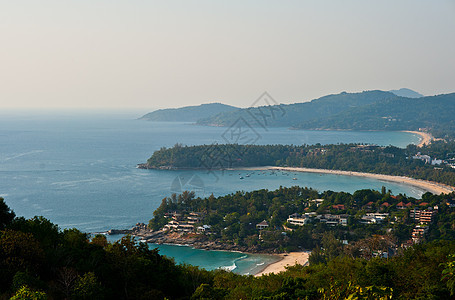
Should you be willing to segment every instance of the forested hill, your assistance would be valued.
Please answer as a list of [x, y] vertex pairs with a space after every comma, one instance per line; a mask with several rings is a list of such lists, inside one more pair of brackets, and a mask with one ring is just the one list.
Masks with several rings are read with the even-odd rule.
[[[290, 127], [296, 129], [325, 130], [332, 129], [355, 130], [418, 130], [423, 127], [437, 137], [455, 138], [455, 93], [423, 97], [418, 97], [418, 93], [405, 89], [388, 92], [376, 90], [357, 93], [343, 93], [325, 96], [308, 102], [289, 104], [280, 104], [246, 108], [242, 109], [218, 103], [206, 104], [173, 109], [164, 109], [155, 111], [145, 115], [141, 119], [156, 121], [176, 121], [195, 122], [200, 125], [219, 126], [231, 126], [240, 120], [253, 127]], [[394, 94], [409, 95], [405, 97]]]
[[423, 97], [425, 96], [417, 92], [410, 89], [404, 88], [402, 88], [398, 90], [391, 90], [390, 92], [394, 93], [396, 95], [409, 98], [418, 98]]
[[417, 130], [420, 128], [427, 128], [433, 132], [455, 132], [455, 93], [414, 99], [401, 97], [396, 97], [383, 100], [360, 107], [352, 108], [334, 115], [302, 122], [296, 127], [303, 129], [342, 129], [365, 130]]
[[189, 106], [180, 108], [164, 109], [157, 110], [149, 113], [139, 118], [143, 120], [154, 121], [170, 121], [195, 122], [201, 118], [205, 118], [208, 116], [216, 115], [223, 112], [227, 112], [234, 111], [238, 110], [238, 108], [220, 103], [211, 103], [207, 104], [203, 104], [198, 106]]
[[366, 91], [359, 93], [348, 93], [344, 92], [339, 94], [325, 96], [308, 102], [285, 105], [283, 104], [243, 109], [239, 111], [226, 112], [204, 118], [197, 121], [200, 125], [223, 126], [229, 126], [235, 123], [241, 117], [252, 126], [267, 126], [292, 127], [301, 124], [302, 120], [309, 121], [337, 114], [353, 108], [371, 104], [380, 101], [399, 97], [390, 92], [378, 91]]
[[[411, 177], [439, 182], [455, 186], [455, 169], [448, 164], [455, 162], [455, 156], [454, 152], [455, 142], [434, 142], [428, 146], [421, 148], [411, 145], [404, 149], [391, 146], [385, 147], [352, 144], [299, 146], [287, 145], [240, 145], [234, 144], [218, 145], [185, 146], [177, 145], [170, 149], [164, 148], [154, 152], [145, 164], [139, 165], [140, 168], [160, 169], [173, 168], [204, 169], [211, 170], [241, 167], [276, 166], [301, 167], [366, 172]], [[419, 159], [411, 159], [419, 152], [444, 161], [436, 167]]]

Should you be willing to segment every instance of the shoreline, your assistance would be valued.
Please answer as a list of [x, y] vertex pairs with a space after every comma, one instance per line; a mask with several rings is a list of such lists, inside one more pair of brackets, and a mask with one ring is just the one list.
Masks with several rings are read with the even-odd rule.
[[286, 271], [286, 267], [293, 266], [298, 264], [304, 266], [308, 265], [308, 259], [311, 252], [306, 251], [302, 252], [294, 252], [284, 253], [276, 255], [281, 258], [277, 262], [271, 263], [267, 265], [260, 271], [253, 276], [258, 277], [265, 275], [276, 274]]
[[[263, 268], [259, 269], [253, 276], [257, 277], [270, 274], [275, 274], [286, 271], [286, 267], [293, 266], [299, 264], [299, 265], [308, 266], [308, 259], [311, 251], [294, 252], [288, 252], [275, 254], [264, 252], [254, 252], [234, 250], [224, 249], [220, 249], [200, 248], [193, 244], [187, 244], [171, 243], [167, 243], [162, 243], [163, 245], [167, 245], [183, 247], [190, 247], [190, 248], [208, 251], [212, 251], [231, 252], [244, 254], [249, 255], [257, 255], [259, 254], [272, 256], [278, 259], [274, 262], [264, 264]], [[152, 242], [146, 242], [149, 244], [160, 245], [160, 244]]]
[[[219, 244], [221, 243], [207, 241], [194, 236], [188, 239], [179, 234], [166, 235], [164, 231], [152, 231], [142, 228], [133, 227], [131, 230], [122, 230], [123, 234], [127, 232], [133, 236], [148, 244], [180, 246], [209, 251], [213, 251], [234, 252], [249, 255], [255, 255], [260, 254], [272, 256], [276, 258], [275, 262], [267, 263], [254, 274], [254, 276], [258, 276], [285, 271], [287, 266], [292, 266], [298, 264], [303, 265], [307, 265], [310, 251], [306, 251], [277, 253], [273, 251], [257, 251], [253, 248], [238, 247], [231, 245]], [[115, 233], [120, 232], [118, 229]]]
[[[417, 179], [412, 178], [404, 176], [398, 176], [370, 173], [351, 171], [334, 170], [326, 169], [305, 168], [301, 167], [276, 167], [270, 166], [268, 167], [260, 168], [256, 168], [256, 170], [278, 170], [296, 172], [318, 173], [327, 174], [350, 176], [354, 176], [371, 178], [380, 180], [385, 181], [400, 183], [413, 186], [418, 187], [424, 190], [438, 195], [442, 193], [449, 194], [455, 191], [455, 188], [444, 184], [425, 180]], [[252, 170], [254, 168], [247, 168]]]
[[426, 145], [429, 145], [434, 139], [434, 138], [430, 133], [418, 131], [401, 131], [404, 132], [415, 134], [420, 136], [420, 140], [418, 145], [416, 146], [420, 148]]

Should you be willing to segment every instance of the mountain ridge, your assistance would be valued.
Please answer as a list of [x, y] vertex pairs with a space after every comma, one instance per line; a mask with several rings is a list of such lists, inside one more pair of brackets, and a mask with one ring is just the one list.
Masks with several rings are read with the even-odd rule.
[[[450, 137], [455, 136], [455, 121], [452, 116], [455, 115], [455, 93], [443, 94], [434, 96], [410, 97], [399, 96], [390, 91], [373, 90], [354, 93], [343, 92], [338, 94], [327, 95], [307, 102], [301, 102], [290, 104], [281, 104], [244, 108], [240, 108], [219, 103], [206, 104], [173, 109], [157, 110], [140, 118], [156, 121], [185, 121], [206, 126], [220, 126], [225, 127], [239, 125], [238, 121], [244, 122], [239, 126], [262, 127], [287, 127], [295, 129], [318, 130], [420, 130], [432, 131], [433, 135], [443, 137]], [[419, 94], [409, 89], [399, 89], [402, 91]]]
[[146, 114], [139, 118], [139, 120], [158, 121], [169, 121], [196, 122], [197, 120], [209, 115], [217, 114], [222, 112], [234, 110], [238, 110], [240, 108], [216, 102], [210, 103], [192, 106], [187, 106], [179, 108], [175, 108], [159, 109], [152, 112]]

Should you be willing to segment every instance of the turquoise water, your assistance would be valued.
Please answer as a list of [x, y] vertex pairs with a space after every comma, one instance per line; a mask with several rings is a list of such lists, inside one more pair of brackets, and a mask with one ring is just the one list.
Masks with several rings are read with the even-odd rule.
[[186, 246], [164, 245], [150, 244], [150, 248], [158, 248], [161, 254], [175, 258], [176, 263], [184, 263], [201, 266], [208, 270], [223, 269], [244, 275], [253, 275], [263, 270], [265, 266], [278, 260], [277, 256], [262, 254], [248, 254], [236, 252], [220, 251], [212, 251], [196, 249]]
[[[262, 188], [275, 189], [281, 186], [301, 185], [315, 188], [321, 191], [328, 190], [352, 192], [362, 188], [380, 189], [383, 184], [395, 193], [405, 193], [418, 198], [423, 191], [412, 187], [365, 178], [305, 173], [290, 173], [262, 174], [258, 172], [246, 178], [246, 172], [232, 171], [210, 173], [206, 172], [139, 170], [135, 164], [143, 162], [162, 146], [170, 147], [177, 143], [192, 145], [223, 142], [222, 136], [225, 128], [195, 126], [181, 123], [162, 123], [139, 121], [133, 115], [111, 114], [38, 114], [12, 113], [0, 113], [0, 196], [5, 198], [8, 205], [20, 216], [30, 217], [42, 215], [63, 228], [75, 227], [86, 232], [104, 231], [113, 228], [129, 228], [138, 222], [147, 222], [164, 197], [168, 196], [179, 187], [175, 185], [176, 179], [198, 179], [182, 188], [193, 188], [201, 196], [212, 194], [222, 195], [240, 190], [248, 191]], [[257, 144], [286, 144], [343, 143], [358, 142], [402, 146], [418, 142], [418, 137], [412, 134], [399, 132], [305, 131], [289, 130], [285, 128], [272, 128], [267, 130], [257, 129], [259, 136]], [[238, 268], [242, 273], [241, 263], [249, 260], [240, 259]], [[219, 265], [228, 266], [233, 264], [224, 262]], [[229, 263], [239, 257], [231, 257]], [[170, 246], [162, 251], [171, 251]], [[181, 247], [177, 253], [183, 253]], [[240, 175], [246, 179], [240, 180]]]
[[[273, 255], [263, 254], [255, 254], [226, 251], [215, 251], [196, 249], [189, 246], [183, 245], [153, 244], [150, 243], [148, 248], [153, 249], [157, 248], [160, 254], [173, 258], [177, 264], [189, 264], [201, 267], [207, 270], [224, 269], [242, 275], [253, 275], [262, 271], [266, 266], [279, 260], [279, 257]], [[125, 235], [108, 235], [107, 238], [109, 242], [115, 242]]]

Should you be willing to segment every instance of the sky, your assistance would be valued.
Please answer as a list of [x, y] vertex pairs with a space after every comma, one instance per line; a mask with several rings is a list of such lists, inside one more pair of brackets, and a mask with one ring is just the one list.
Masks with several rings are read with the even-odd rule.
[[219, 102], [247, 108], [266, 90], [279, 103], [303, 102], [329, 94], [379, 89], [388, 90], [406, 87], [427, 95], [455, 92], [455, 0], [425, 0], [333, 0], [317, 1], [295, 0], [276, 1], [262, 0], [222, 1], [210, 0], [174, 1], [132, 0], [128, 1], [106, 0], [51, 1], [17, 0], [13, 1], [0, 1], [0, 109], [21, 108], [65, 109], [145, 109], [197, 105], [202, 103]]

